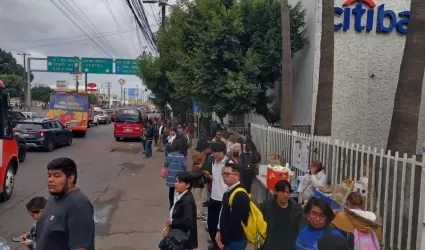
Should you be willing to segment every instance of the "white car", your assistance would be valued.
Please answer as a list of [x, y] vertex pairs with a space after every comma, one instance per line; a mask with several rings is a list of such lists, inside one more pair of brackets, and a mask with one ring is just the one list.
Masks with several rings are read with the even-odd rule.
[[99, 125], [100, 124], [110, 124], [111, 122], [111, 117], [106, 111], [100, 110], [102, 111], [96, 111], [95, 115], [99, 116], [98, 117], [97, 121]]
[[99, 120], [99, 116], [100, 115], [96, 114], [93, 116], [93, 120], [91, 124], [97, 126], [99, 125], [98, 118]]

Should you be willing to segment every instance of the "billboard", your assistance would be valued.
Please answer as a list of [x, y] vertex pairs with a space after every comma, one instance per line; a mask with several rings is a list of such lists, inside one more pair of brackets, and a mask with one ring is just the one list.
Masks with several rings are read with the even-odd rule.
[[131, 97], [137, 97], [139, 93], [139, 89], [135, 88], [129, 88], [128, 91], [128, 96]]

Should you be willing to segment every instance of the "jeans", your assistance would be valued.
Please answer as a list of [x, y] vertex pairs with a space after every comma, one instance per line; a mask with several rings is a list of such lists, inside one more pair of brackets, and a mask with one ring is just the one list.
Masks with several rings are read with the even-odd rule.
[[235, 242], [231, 242], [226, 245], [224, 249], [225, 250], [245, 250], [247, 245], [247, 240], [245, 239], [240, 241]]
[[147, 157], [151, 157], [152, 155], [152, 140], [146, 140], [145, 145], [145, 156]]
[[146, 152], [146, 141], [144, 140], [142, 140], [141, 145], [142, 143], [143, 153], [144, 155]]
[[212, 241], [215, 247], [218, 247], [218, 245], [216, 241], [215, 242], [215, 237], [217, 232], [217, 228], [219, 220], [220, 213], [222, 204], [222, 201], [218, 201], [211, 199], [209, 200], [208, 209], [208, 213], [207, 222], [209, 234]]

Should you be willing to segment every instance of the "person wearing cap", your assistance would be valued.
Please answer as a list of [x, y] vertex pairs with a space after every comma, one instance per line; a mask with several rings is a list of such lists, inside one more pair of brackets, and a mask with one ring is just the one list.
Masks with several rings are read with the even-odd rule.
[[208, 214], [207, 223], [211, 240], [213, 244], [210, 247], [210, 249], [218, 249], [218, 242], [215, 241], [217, 231], [217, 227], [219, 220], [220, 212], [222, 204], [223, 196], [227, 189], [227, 186], [224, 182], [222, 174], [226, 162], [228, 158], [226, 155], [226, 144], [220, 141], [218, 142], [213, 142], [210, 147], [213, 155], [214, 160], [212, 166], [211, 172], [204, 170], [204, 176], [209, 179], [212, 180], [212, 184], [210, 198], [208, 204]]
[[250, 208], [250, 200], [248, 194], [245, 192], [239, 192], [235, 193], [231, 205], [230, 204], [230, 197], [237, 188], [242, 187], [240, 181], [242, 169], [243, 168], [231, 159], [226, 161], [222, 174], [224, 181], [227, 186], [227, 190], [223, 197], [222, 207], [220, 213], [219, 222], [217, 227], [218, 231], [215, 239], [220, 249], [229, 250], [245, 250], [247, 245], [247, 241], [244, 230], [241, 223], [247, 224]]

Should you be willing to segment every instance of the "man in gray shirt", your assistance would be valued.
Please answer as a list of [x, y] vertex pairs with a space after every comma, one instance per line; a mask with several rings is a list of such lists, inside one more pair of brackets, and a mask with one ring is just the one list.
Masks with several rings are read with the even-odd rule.
[[81, 190], [76, 187], [77, 175], [77, 168], [76, 163], [71, 159], [62, 157], [53, 160], [47, 165], [48, 175], [48, 188], [51, 195], [48, 200], [41, 216], [36, 225], [37, 245], [37, 250], [94, 250], [94, 244], [95, 228], [93, 216], [94, 214], [93, 206], [88, 198]]

